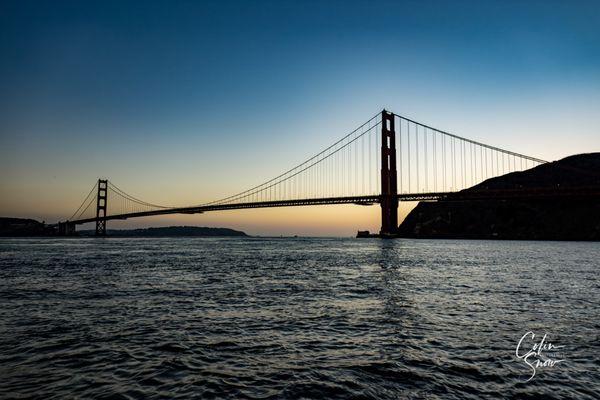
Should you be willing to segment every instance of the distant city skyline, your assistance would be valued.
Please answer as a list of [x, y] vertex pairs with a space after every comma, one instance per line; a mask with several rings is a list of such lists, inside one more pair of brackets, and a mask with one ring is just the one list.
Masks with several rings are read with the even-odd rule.
[[[329, 145], [384, 108], [462, 136], [543, 159], [554, 160], [582, 152], [600, 151], [600, 48], [600, 7], [597, 2], [463, 2], [263, 2], [259, 3], [235, 2], [145, 2], [36, 3], [4, 2], [0, 7], [1, 50], [0, 93], [0, 216], [32, 217], [52, 223], [70, 216], [98, 177], [107, 177], [131, 193], [154, 203], [181, 206], [211, 201], [256, 185], [295, 165]], [[378, 230], [380, 208], [345, 205], [217, 212], [199, 215], [166, 216], [110, 223], [110, 228], [176, 225], [223, 226], [263, 235], [351, 235], [358, 229]], [[402, 205], [401, 218], [412, 205]]]

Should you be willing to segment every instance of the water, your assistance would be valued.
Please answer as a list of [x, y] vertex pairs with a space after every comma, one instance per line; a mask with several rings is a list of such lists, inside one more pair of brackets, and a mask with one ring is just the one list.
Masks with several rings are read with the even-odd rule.
[[[495, 398], [499, 397], [600, 398], [600, 281], [598, 277], [600, 245], [596, 243], [321, 239], [200, 238], [144, 239], [0, 239], [0, 397], [82, 398], [224, 398]], [[558, 354], [567, 361], [538, 370], [533, 380], [526, 382], [532, 370], [514, 355], [518, 340], [529, 330], [563, 347]]]

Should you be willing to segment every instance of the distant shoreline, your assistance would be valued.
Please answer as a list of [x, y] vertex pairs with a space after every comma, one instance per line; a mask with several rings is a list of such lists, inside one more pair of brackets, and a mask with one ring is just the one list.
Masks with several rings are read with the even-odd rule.
[[[130, 229], [113, 229], [107, 230], [107, 237], [251, 237], [244, 232], [228, 228], [212, 227], [182, 226], [170, 226], [168, 227], [157, 227]], [[32, 219], [16, 218], [8, 218], [0, 217], [0, 237], [58, 237], [57, 232], [46, 224]], [[72, 237], [91, 237], [95, 236], [95, 230], [83, 230], [78, 232]]]
[[[156, 227], [132, 229], [111, 229], [107, 230], [107, 236], [114, 237], [249, 237], [245, 232], [226, 228], [201, 227], [191, 226], [171, 226], [167, 227]], [[79, 231], [80, 236], [95, 236], [95, 231], [93, 230]]]

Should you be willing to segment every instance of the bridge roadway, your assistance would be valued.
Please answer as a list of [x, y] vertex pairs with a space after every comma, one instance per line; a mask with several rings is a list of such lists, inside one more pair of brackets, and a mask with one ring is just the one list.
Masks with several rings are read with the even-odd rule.
[[[400, 201], [456, 201], [479, 200], [532, 199], [545, 199], [559, 198], [578, 199], [583, 198], [600, 200], [600, 187], [585, 187], [561, 188], [522, 189], [469, 189], [457, 192], [405, 193], [394, 196]], [[213, 211], [260, 208], [344, 204], [371, 205], [375, 203], [381, 203], [381, 195], [366, 195], [362, 196], [336, 197], [304, 199], [256, 202], [204, 205], [173, 208], [123, 214], [108, 215], [99, 219], [106, 220], [124, 220], [129, 218], [173, 214], [195, 214]], [[65, 222], [71, 225], [77, 225], [97, 221], [96, 217]]]

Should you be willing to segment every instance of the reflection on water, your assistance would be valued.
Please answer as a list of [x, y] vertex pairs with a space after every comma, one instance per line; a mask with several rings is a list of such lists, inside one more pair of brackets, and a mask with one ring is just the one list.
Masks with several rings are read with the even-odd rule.
[[[311, 239], [181, 239], [123, 239], [4, 239], [0, 241], [0, 377], [0, 396], [110, 397], [295, 398], [458, 398], [505, 397], [542, 395], [551, 398], [600, 398], [599, 379], [600, 283], [597, 276], [600, 247], [597, 243]], [[517, 342], [526, 331], [547, 334], [553, 342], [564, 346], [565, 362], [553, 368], [539, 369], [534, 380], [524, 384], [531, 371], [514, 356]]]

